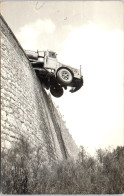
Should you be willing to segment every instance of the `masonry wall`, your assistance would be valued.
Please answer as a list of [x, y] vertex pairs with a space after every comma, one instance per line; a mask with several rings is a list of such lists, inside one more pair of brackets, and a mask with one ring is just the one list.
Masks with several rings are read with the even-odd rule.
[[38, 79], [31, 65], [28, 60], [27, 56], [14, 35], [2, 17], [0, 17], [1, 27], [1, 133], [2, 145], [1, 143], [2, 150], [6, 150], [10, 148], [12, 144], [19, 140], [23, 135], [26, 140], [36, 151], [38, 150], [41, 155], [41, 160], [46, 161], [47, 163], [55, 161], [60, 161], [68, 158], [77, 156], [78, 149], [74, 142], [65, 125], [62, 121], [61, 116], [55, 107], [52, 101], [51, 96], [46, 93]]

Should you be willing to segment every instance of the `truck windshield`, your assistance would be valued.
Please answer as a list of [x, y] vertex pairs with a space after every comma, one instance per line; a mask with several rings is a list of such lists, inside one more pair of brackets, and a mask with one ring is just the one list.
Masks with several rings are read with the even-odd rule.
[[49, 57], [54, 58], [56, 58], [56, 54], [53, 52], [49, 52]]

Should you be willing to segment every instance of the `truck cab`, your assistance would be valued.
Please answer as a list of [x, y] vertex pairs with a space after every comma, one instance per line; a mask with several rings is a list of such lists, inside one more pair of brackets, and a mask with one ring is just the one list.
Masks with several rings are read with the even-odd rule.
[[45, 62], [44, 67], [48, 69], [51, 69], [56, 70], [57, 68], [57, 63], [58, 65], [57, 58], [57, 54], [55, 52], [51, 51], [48, 51], [48, 49], [45, 53], [44, 59], [45, 57]]

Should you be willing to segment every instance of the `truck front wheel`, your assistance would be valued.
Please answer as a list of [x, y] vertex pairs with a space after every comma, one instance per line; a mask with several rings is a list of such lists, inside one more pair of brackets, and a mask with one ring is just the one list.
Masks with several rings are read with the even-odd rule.
[[60, 86], [51, 86], [50, 89], [50, 91], [53, 96], [58, 98], [62, 96], [63, 94], [63, 88]]
[[72, 82], [73, 78], [73, 76], [70, 70], [66, 68], [60, 68], [57, 72], [57, 78], [60, 83], [64, 85], [68, 85]]

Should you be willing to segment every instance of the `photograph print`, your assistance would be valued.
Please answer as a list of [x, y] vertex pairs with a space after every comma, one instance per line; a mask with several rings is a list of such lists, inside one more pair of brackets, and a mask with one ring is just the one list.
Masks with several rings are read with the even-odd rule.
[[1, 193], [4, 194], [28, 195], [43, 194], [124, 194], [124, 148], [123, 125], [123, 86], [124, 18], [124, 5], [122, 1], [2, 1], [0, 18], [1, 28]]

